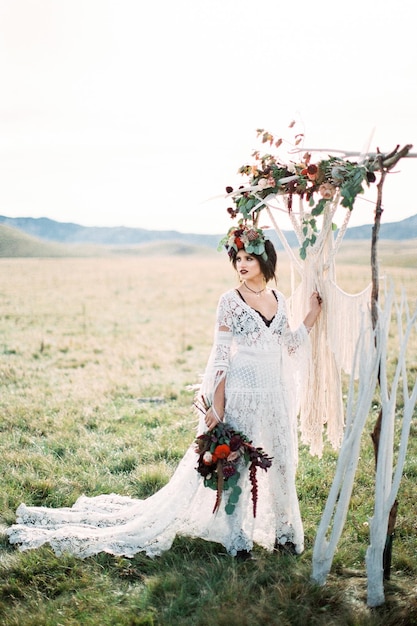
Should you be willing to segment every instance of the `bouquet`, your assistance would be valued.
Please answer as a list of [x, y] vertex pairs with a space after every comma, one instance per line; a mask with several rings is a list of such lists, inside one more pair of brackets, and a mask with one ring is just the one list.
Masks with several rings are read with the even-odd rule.
[[220, 422], [214, 429], [201, 435], [196, 438], [198, 460], [197, 471], [204, 479], [204, 485], [216, 491], [216, 499], [213, 511], [214, 514], [219, 508], [224, 490], [230, 492], [225, 508], [226, 513], [231, 515], [234, 511], [242, 490], [238, 483], [241, 476], [239, 468], [249, 465], [249, 477], [251, 484], [251, 490], [253, 509], [253, 516], [256, 517], [258, 490], [256, 471], [260, 468], [266, 471], [272, 465], [272, 459], [261, 448], [253, 446], [251, 441], [242, 433], [235, 430], [226, 423]]

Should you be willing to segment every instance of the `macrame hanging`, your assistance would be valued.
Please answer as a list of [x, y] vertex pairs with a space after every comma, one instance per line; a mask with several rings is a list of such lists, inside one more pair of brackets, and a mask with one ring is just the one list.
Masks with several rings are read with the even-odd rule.
[[[302, 261], [297, 258], [288, 244], [284, 246], [293, 268], [299, 274], [300, 282], [294, 289], [288, 302], [288, 308], [292, 323], [296, 325], [302, 321], [310, 294], [317, 289], [323, 300], [322, 313], [311, 332], [312, 356], [301, 388], [300, 409], [300, 425], [302, 442], [309, 446], [311, 454], [322, 456], [325, 430], [329, 441], [334, 448], [339, 448], [342, 439], [344, 426], [344, 412], [342, 396], [341, 371], [349, 375], [357, 376], [357, 372], [352, 372], [353, 357], [365, 313], [365, 326], [371, 327], [371, 319], [369, 306], [371, 290], [371, 285], [357, 294], [348, 294], [339, 287], [336, 280], [335, 258], [348, 224], [351, 211], [346, 209], [344, 222], [335, 239], [333, 229], [333, 217], [340, 204], [340, 194], [336, 194], [334, 198], [328, 201], [323, 209], [321, 230], [317, 233], [315, 242], [306, 249], [306, 258]], [[301, 198], [298, 216], [291, 212], [290, 217], [299, 244], [301, 247], [305, 238], [302, 227], [305, 215]], [[285, 236], [276, 222], [269, 201], [264, 200], [271, 221], [281, 241], [285, 241]]]

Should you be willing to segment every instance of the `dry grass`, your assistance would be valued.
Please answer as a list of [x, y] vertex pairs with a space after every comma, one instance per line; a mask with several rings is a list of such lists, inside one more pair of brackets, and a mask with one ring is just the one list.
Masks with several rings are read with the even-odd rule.
[[[1, 408], [0, 471], [4, 477], [0, 503], [4, 523], [12, 523], [16, 506], [24, 499], [28, 504], [70, 505], [78, 495], [115, 491], [143, 498], [165, 484], [194, 434], [191, 385], [197, 383], [210, 351], [217, 296], [235, 284], [234, 272], [222, 254], [186, 256], [140, 256], [80, 259], [0, 259], [0, 360]], [[301, 450], [299, 481], [300, 500], [306, 531], [306, 551], [301, 559], [276, 562], [260, 551], [257, 562], [241, 569], [220, 555], [216, 545], [179, 540], [168, 554], [153, 563], [140, 555], [131, 561], [100, 555], [83, 563], [71, 558], [56, 559], [47, 548], [25, 554], [15, 553], [4, 539], [0, 552], [0, 565], [4, 581], [0, 586], [0, 621], [6, 625], [107, 624], [368, 624], [407, 624], [417, 617], [414, 588], [417, 565], [415, 431], [413, 427], [405, 475], [401, 489], [397, 537], [394, 544], [393, 581], [388, 584], [387, 606], [371, 614], [364, 605], [364, 555], [367, 544], [367, 517], [372, 510], [373, 453], [365, 436], [360, 469], [346, 527], [327, 586], [319, 589], [310, 583], [311, 550], [315, 531], [333, 475], [336, 455], [328, 451], [320, 462]], [[410, 302], [417, 300], [417, 254], [411, 245], [400, 254], [392, 243], [381, 250], [381, 272], [394, 281], [397, 293], [404, 285]], [[360, 291], [370, 281], [366, 245], [344, 246], [338, 264], [338, 283], [348, 292]], [[289, 267], [283, 253], [279, 257], [279, 289], [289, 295]], [[417, 345], [409, 360], [417, 372]], [[138, 400], [161, 399], [161, 403]]]

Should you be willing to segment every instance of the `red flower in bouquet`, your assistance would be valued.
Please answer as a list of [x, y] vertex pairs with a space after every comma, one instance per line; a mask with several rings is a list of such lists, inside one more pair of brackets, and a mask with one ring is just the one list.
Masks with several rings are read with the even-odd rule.
[[229, 445], [225, 444], [221, 444], [217, 446], [216, 447], [214, 451], [214, 456], [218, 459], [227, 459], [231, 451]]

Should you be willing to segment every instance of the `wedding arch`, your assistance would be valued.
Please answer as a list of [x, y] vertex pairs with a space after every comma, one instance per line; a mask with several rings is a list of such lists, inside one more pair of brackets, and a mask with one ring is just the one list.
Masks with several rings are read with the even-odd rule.
[[[278, 155], [284, 141], [263, 129], [258, 129], [257, 136], [270, 150], [264, 154], [255, 149], [252, 163], [241, 166], [238, 173], [247, 177], [246, 183], [235, 189], [227, 186], [226, 191], [234, 206], [227, 209], [232, 219], [238, 220], [221, 244], [225, 243], [230, 233], [249, 223], [256, 229], [260, 226], [260, 215], [267, 215], [290, 261], [293, 274], [298, 274], [299, 280], [289, 299], [289, 311], [294, 323], [301, 322], [304, 304], [312, 291], [317, 290], [323, 298], [322, 313], [311, 334], [312, 350], [300, 397], [300, 437], [314, 455], [322, 456], [325, 433], [333, 448], [340, 450], [334, 479], [316, 536], [313, 554], [313, 580], [321, 584], [325, 583], [346, 518], [358, 461], [361, 436], [377, 384], [381, 391], [381, 409], [373, 434], [376, 468], [374, 514], [370, 522], [370, 542], [367, 553], [368, 606], [377, 606], [384, 602], [383, 579], [389, 577], [392, 538], [396, 514], [396, 499], [403, 469], [411, 420], [417, 400], [417, 382], [412, 385], [408, 380], [405, 355], [408, 339], [416, 327], [417, 311], [410, 313], [404, 296], [397, 310], [397, 324], [401, 330], [398, 362], [390, 389], [387, 376], [387, 340], [393, 302], [392, 290], [388, 293], [382, 309], [379, 299], [379, 269], [377, 249], [382, 212], [382, 191], [386, 176], [402, 158], [417, 156], [410, 153], [412, 146], [397, 147], [389, 153], [361, 153], [302, 148], [304, 134], [296, 133], [290, 160], [283, 162]], [[371, 246], [372, 283], [360, 293], [348, 294], [339, 287], [336, 280], [335, 259], [349, 222], [357, 197], [375, 183], [377, 190]], [[403, 386], [404, 404], [400, 449], [394, 469], [393, 460], [395, 403], [400, 380]], [[298, 252], [293, 250], [275, 217], [277, 211], [285, 211], [292, 225], [298, 244]], [[346, 415], [342, 396], [342, 371], [350, 376]], [[333, 223], [337, 209], [344, 214], [340, 227]], [[326, 159], [319, 158], [322, 152], [329, 153]]]

